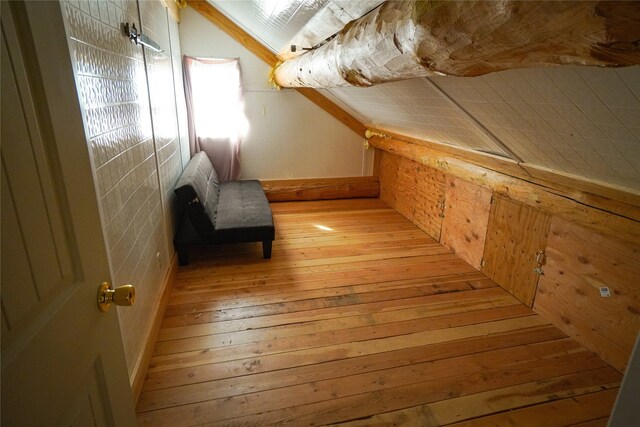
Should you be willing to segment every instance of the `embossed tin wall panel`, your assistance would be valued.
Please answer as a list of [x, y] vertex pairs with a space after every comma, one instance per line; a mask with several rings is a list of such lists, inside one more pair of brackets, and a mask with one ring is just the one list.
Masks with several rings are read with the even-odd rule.
[[182, 57], [180, 45], [179, 30], [178, 23], [169, 18], [169, 28], [171, 47], [171, 51], [173, 70], [174, 85], [176, 105], [176, 111], [178, 122], [178, 133], [180, 140], [180, 155], [183, 169], [190, 158], [189, 143], [186, 102], [184, 92], [182, 66]]
[[[176, 111], [176, 103], [174, 87], [173, 64], [171, 53], [172, 49], [169, 31], [169, 19], [166, 9], [162, 3], [157, 1], [146, 1], [140, 3], [140, 9], [143, 32], [154, 41], [160, 45], [162, 52], [153, 52], [145, 49], [145, 57], [150, 98], [154, 137], [162, 203], [163, 221], [166, 250], [162, 253], [173, 254], [172, 240], [175, 233], [174, 220], [172, 214], [172, 208], [174, 200], [173, 188], [180, 176], [182, 169], [180, 154], [180, 142]], [[168, 266], [169, 258], [159, 260], [164, 267]]]
[[[71, 53], [75, 63], [77, 88], [91, 150], [113, 282], [115, 286], [131, 283], [136, 286], [137, 298], [135, 306], [118, 311], [130, 375], [145, 345], [146, 333], [153, 317], [153, 311], [160, 296], [160, 288], [173, 251], [171, 243], [173, 234], [170, 206], [172, 188], [182, 169], [173, 84], [172, 58], [166, 9], [160, 2], [141, 1], [144, 26], [141, 27], [137, 1], [68, 1], [63, 3]], [[119, 26], [124, 22], [133, 23], [163, 48], [165, 53], [146, 52], [147, 68], [142, 48], [129, 42]]]

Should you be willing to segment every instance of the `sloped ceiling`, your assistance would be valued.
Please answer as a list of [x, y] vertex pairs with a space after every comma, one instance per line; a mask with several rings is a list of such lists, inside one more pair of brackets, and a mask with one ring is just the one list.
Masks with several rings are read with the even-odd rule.
[[[590, 67], [558, 67], [511, 70], [471, 78], [447, 77], [421, 78], [383, 84], [367, 88], [328, 88], [329, 97], [340, 102], [366, 125], [425, 140], [499, 155], [554, 171], [602, 182], [640, 192], [640, 67], [609, 69]], [[258, 0], [236, 1], [210, 0], [210, 2], [274, 52], [282, 51], [318, 12], [335, 5], [336, 0]]]

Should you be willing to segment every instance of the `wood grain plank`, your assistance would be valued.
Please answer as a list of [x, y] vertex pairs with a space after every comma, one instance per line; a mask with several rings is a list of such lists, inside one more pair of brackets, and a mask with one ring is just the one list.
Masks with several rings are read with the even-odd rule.
[[[416, 285], [440, 287], [453, 282], [464, 282], [474, 289], [494, 286], [496, 285], [477, 272], [458, 274], [447, 274], [433, 277], [409, 277], [404, 279], [380, 281], [374, 276], [365, 276], [366, 270], [354, 282], [350, 277], [343, 280], [326, 280], [314, 278], [310, 280], [297, 282], [293, 280], [273, 283], [263, 283], [259, 286], [253, 287], [249, 286], [232, 288], [227, 287], [221, 288], [214, 286], [209, 288], [190, 290], [174, 290], [174, 295], [169, 306], [215, 300], [222, 305], [228, 300], [233, 300], [229, 303], [235, 306], [250, 305], [254, 301], [276, 298], [291, 299], [299, 295], [320, 295], [335, 296], [348, 291], [373, 287], [377, 287], [381, 290], [396, 288], [400, 289]], [[292, 289], [291, 283], [296, 283], [296, 287]], [[249, 294], [246, 300], [244, 297]]]
[[[213, 385], [219, 397], [226, 397], [264, 390], [280, 389], [284, 386], [319, 381], [323, 379], [338, 378], [353, 375], [358, 372], [371, 372], [394, 367], [411, 365], [425, 362], [433, 362], [433, 355], [430, 351], [422, 352], [413, 347], [398, 350], [362, 356], [361, 364], [356, 365], [349, 359], [344, 359], [327, 362], [322, 370], [310, 365], [304, 365], [297, 368], [291, 367], [285, 370], [271, 371], [257, 378], [258, 374], [235, 378], [225, 381], [224, 384], [233, 384], [233, 387], [218, 387], [219, 383], [207, 385], [198, 384], [194, 387], [186, 387], [179, 391], [180, 396], [179, 400], [180, 404], [187, 404], [193, 396], [187, 396], [195, 391], [198, 395], [209, 398], [204, 400], [213, 399], [211, 389]], [[152, 394], [152, 397], [144, 397], [153, 402], [152, 407], [158, 407], [157, 399], [163, 396], [177, 403], [176, 390], [169, 390], [165, 392]], [[556, 344], [567, 351], [580, 347], [575, 343], [565, 338]], [[518, 356], [518, 350], [511, 350], [510, 357], [514, 358]], [[503, 310], [499, 317], [508, 317], [507, 310]], [[521, 350], [521, 354], [531, 356], [529, 350]], [[301, 377], [301, 372], [306, 372], [309, 378]], [[398, 325], [387, 325], [387, 328], [394, 328]], [[431, 350], [425, 346], [421, 346], [422, 350]], [[494, 315], [502, 310], [493, 310]], [[434, 323], [442, 323], [436, 318]], [[550, 348], [554, 344], [548, 344]], [[490, 319], [485, 316], [484, 320]]]
[[411, 160], [383, 152], [380, 164], [380, 199], [403, 215], [436, 240], [440, 240], [445, 194], [445, 176], [443, 172], [425, 166]]
[[393, 265], [386, 265], [379, 268], [361, 268], [329, 272], [299, 272], [286, 270], [279, 274], [263, 278], [259, 276], [242, 277], [235, 281], [228, 277], [218, 280], [207, 279], [206, 277], [192, 277], [179, 288], [173, 291], [177, 298], [187, 294], [197, 299], [197, 294], [217, 291], [221, 291], [230, 297], [240, 296], [244, 293], [267, 294], [276, 291], [282, 291], [291, 290], [291, 286], [301, 289], [315, 289], [322, 286], [331, 287], [343, 286], [353, 280], [353, 285], [372, 283], [381, 283], [420, 279], [429, 280], [442, 280], [451, 275], [473, 274], [472, 268], [465, 264], [446, 261], [433, 263], [443, 270], [426, 270], [419, 265], [402, 263]]
[[399, 299], [422, 297], [430, 295], [472, 290], [473, 289], [465, 280], [460, 280], [444, 285], [418, 284], [386, 290], [376, 289], [376, 284], [364, 285], [356, 288], [352, 286], [324, 289], [290, 292], [285, 295], [281, 294], [272, 294], [252, 299], [219, 300], [215, 299], [206, 301], [201, 298], [199, 302], [184, 304], [175, 304], [167, 308], [165, 312], [166, 317], [210, 311], [225, 311], [219, 314], [218, 320], [224, 320], [309, 310], [332, 306], [338, 306], [360, 304], [383, 301], [391, 301]]
[[[253, 245], [208, 249], [195, 256], [193, 264], [179, 270], [137, 408], [140, 425], [291, 425], [295, 426], [367, 422], [363, 425], [390, 425], [400, 421], [407, 425], [421, 425], [436, 419], [438, 424], [480, 419], [618, 387], [621, 374], [422, 231], [376, 199], [273, 203], [275, 220], [284, 230], [278, 241], [278, 259], [262, 261]], [[587, 421], [579, 412], [572, 412], [577, 422], [596, 422], [608, 417], [608, 413]], [[331, 231], [318, 229], [315, 224], [331, 227]], [[610, 410], [612, 402], [602, 405]]]
[[[547, 261], [544, 267], [545, 273], [541, 278], [534, 308], [562, 330], [602, 357], [623, 373], [626, 367], [637, 336], [640, 331], [640, 287], [637, 282], [640, 277], [640, 247], [609, 236], [605, 236], [555, 217], [552, 221], [547, 248]], [[600, 287], [607, 287], [612, 297], [601, 297]]]
[[608, 426], [609, 418], [607, 417], [599, 419], [590, 421], [588, 421], [583, 423], [581, 422], [577, 424], [575, 424], [571, 427], [604, 427]]
[[366, 419], [336, 424], [333, 426], [352, 427], [379, 426], [383, 425], [396, 426], [406, 426], [418, 423], [428, 426], [441, 426], [498, 413], [516, 408], [520, 408], [548, 402], [550, 398], [554, 400], [587, 394], [618, 387], [620, 383], [620, 375], [612, 368], [608, 366], [584, 372], [580, 372], [531, 382], [436, 402], [373, 416]]
[[220, 330], [230, 328], [232, 323], [242, 325], [246, 328], [259, 324], [263, 327], [275, 324], [285, 324], [325, 318], [340, 317], [351, 314], [381, 312], [406, 307], [431, 305], [438, 306], [452, 304], [463, 304], [467, 301], [473, 301], [483, 298], [501, 298], [507, 301], [514, 302], [510, 296], [503, 294], [499, 288], [490, 288], [467, 292], [438, 293], [433, 295], [393, 299], [377, 298], [375, 296], [368, 301], [354, 296], [346, 297], [342, 304], [338, 300], [333, 303], [329, 300], [304, 300], [287, 304], [252, 307], [241, 307], [236, 309], [192, 311], [188, 313], [165, 317], [162, 324], [164, 328], [186, 325], [201, 324], [217, 322]]
[[[224, 323], [213, 324], [207, 323], [196, 323], [163, 329], [158, 343], [165, 341], [204, 336], [211, 342], [210, 346], [214, 348], [216, 340], [231, 342], [238, 343], [243, 342], [243, 337], [248, 336], [269, 337], [272, 333], [277, 337], [290, 336], [307, 333], [313, 333], [325, 330], [336, 330], [369, 325], [373, 322], [382, 323], [416, 319], [467, 310], [504, 307], [512, 305], [514, 301], [508, 297], [503, 296], [484, 300], [457, 301], [452, 303], [431, 304], [427, 306], [416, 307], [394, 308], [386, 311], [373, 313], [354, 313], [336, 318], [324, 318], [292, 323], [286, 321], [287, 315], [269, 319], [269, 323], [261, 324], [259, 320], [228, 321]], [[263, 327], [255, 329], [252, 325], [256, 323]], [[516, 310], [521, 313], [530, 314], [530, 311]]]
[[267, 197], [270, 202], [319, 200], [332, 199], [367, 198], [377, 198], [379, 194], [379, 182], [376, 177], [361, 176], [357, 177], [326, 178], [304, 179], [272, 180], [266, 180], [260, 181]]
[[335, 215], [345, 211], [358, 210], [381, 209], [390, 209], [389, 206], [379, 199], [353, 199], [349, 200], [328, 200], [308, 202], [303, 204], [295, 202], [281, 202], [271, 204], [272, 212], [279, 214], [288, 214], [295, 213], [300, 214], [326, 212]]
[[[511, 319], [494, 321], [476, 324], [418, 332], [362, 341], [351, 342], [344, 344], [329, 345], [308, 349], [282, 352], [291, 360], [307, 359], [309, 354], [314, 355], [321, 354], [323, 359], [330, 358], [355, 356], [373, 352], [390, 350], [415, 345], [424, 345], [432, 343], [444, 342], [453, 339], [461, 339], [475, 336], [479, 333], [491, 333], [543, 325], [547, 323], [538, 316], [528, 316]], [[221, 361], [220, 357], [225, 356], [227, 361], [238, 358], [237, 354], [229, 350], [214, 351], [206, 350], [188, 352], [165, 356], [157, 356], [152, 359], [148, 372], [153, 372], [201, 365]]]
[[471, 426], [475, 427], [503, 425], [525, 425], [535, 427], [563, 426], [599, 420], [609, 416], [618, 391], [618, 389], [614, 388], [581, 396], [573, 397], [529, 407], [453, 425], [459, 427]]
[[475, 268], [480, 270], [483, 257], [491, 204], [491, 191], [478, 185], [448, 175], [446, 181], [445, 204], [444, 217], [442, 225], [441, 242], [459, 256]]
[[[251, 393], [235, 397], [214, 400], [169, 408], [139, 415], [140, 425], [156, 425], [160, 423], [175, 422], [188, 417], [197, 423], [214, 425], [271, 425], [275, 424], [300, 426], [329, 424], [341, 419], [359, 418], [381, 409], [398, 409], [417, 404], [485, 391], [498, 385], [504, 387], [537, 380], [549, 376], [557, 376], [575, 372], [576, 365], [588, 370], [607, 366], [602, 360], [587, 352], [570, 353], [544, 359], [531, 355], [532, 359], [510, 364], [509, 350], [502, 355], [497, 352], [486, 352], [479, 355], [503, 362], [499, 370], [507, 375], [497, 376], [498, 369], [486, 369], [481, 362], [475, 363], [454, 358], [444, 360], [442, 364], [435, 362], [419, 364], [413, 369], [399, 368], [386, 370], [382, 373], [356, 375], [337, 384], [318, 382], [293, 387], [290, 394], [277, 389], [272, 392]], [[600, 407], [609, 407], [614, 403], [607, 400]], [[253, 414], [247, 414], [247, 407], [252, 407]], [[375, 391], [371, 393], [361, 393], [368, 390]]]
[[[155, 355], [159, 356], [189, 352], [206, 349], [210, 352], [217, 348], [225, 348], [224, 353], [232, 353], [234, 357], [239, 357], [243, 354], [275, 352], [281, 349], [290, 350], [351, 342], [397, 335], [401, 332], [405, 334], [417, 333], [455, 325], [472, 324], [491, 319], [528, 316], [532, 314], [506, 297], [489, 302], [469, 303], [454, 307], [437, 307], [427, 312], [419, 310], [412, 311], [404, 310], [395, 310], [383, 314], [388, 314], [386, 322], [382, 320], [377, 321], [375, 325], [359, 325], [315, 332], [305, 335], [285, 336], [294, 333], [300, 333], [305, 328], [294, 328], [286, 334], [280, 334], [275, 344], [271, 341], [269, 331], [261, 330], [257, 337], [246, 344], [242, 344], [242, 335], [238, 340], [218, 334], [188, 338], [181, 338], [156, 344]], [[364, 318], [370, 322], [371, 318], [356, 315], [346, 317], [354, 318], [351, 323]], [[288, 323], [295, 326], [302, 325], [308, 322]]]
[[[461, 273], [474, 271], [472, 267], [451, 253], [440, 253], [425, 255], [408, 256], [399, 250], [386, 259], [382, 253], [376, 256], [359, 256], [339, 258], [328, 258], [326, 263], [319, 260], [313, 260], [291, 261], [283, 260], [271, 262], [270, 260], [258, 260], [248, 266], [243, 266], [242, 270], [229, 266], [225, 266], [218, 268], [185, 269], [181, 279], [193, 287], [198, 281], [204, 281], [208, 284], [256, 280], [260, 283], [275, 278], [289, 278], [291, 274], [305, 275], [310, 274], [325, 274], [325, 277], [350, 275], [350, 272], [358, 271], [352, 275], [359, 274], [363, 269], [374, 273], [386, 267], [388, 273], [412, 270], [422, 265], [423, 274], [431, 270], [432, 275], [442, 274], [442, 268], [450, 268], [452, 272]], [[403, 276], [395, 274], [398, 279]]]
[[361, 367], [373, 358], [393, 358], [394, 353], [404, 355], [404, 352], [416, 352], [421, 355], [423, 361], [435, 360], [494, 349], [494, 350], [537, 342], [543, 342], [567, 337], [551, 324], [514, 330], [494, 331], [484, 335], [465, 337], [448, 341], [423, 345], [418, 344], [395, 348], [396, 349], [383, 348], [378, 352], [363, 347], [364, 352], [351, 358], [326, 357], [332, 353], [315, 354], [316, 359], [298, 359], [302, 363], [290, 364], [294, 359], [277, 356], [253, 356], [248, 359], [241, 359], [173, 370], [149, 373], [145, 386], [144, 391], [174, 388], [181, 385], [200, 383], [222, 379], [240, 377], [247, 375], [256, 375], [266, 372], [280, 372], [284, 369], [294, 369], [298, 367], [323, 370], [324, 367], [342, 361]]

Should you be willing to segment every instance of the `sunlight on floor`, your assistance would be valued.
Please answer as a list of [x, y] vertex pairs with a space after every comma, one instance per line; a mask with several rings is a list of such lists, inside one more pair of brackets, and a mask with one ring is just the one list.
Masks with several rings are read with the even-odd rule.
[[335, 231], [331, 228], [326, 226], [314, 224], [315, 227], [321, 230], [328, 231]]

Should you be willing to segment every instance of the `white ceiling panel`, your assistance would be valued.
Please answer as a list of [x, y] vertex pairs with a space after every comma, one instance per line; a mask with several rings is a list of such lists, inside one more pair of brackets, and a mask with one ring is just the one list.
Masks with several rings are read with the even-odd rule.
[[208, 0], [211, 4], [230, 18], [274, 52], [278, 52], [282, 48], [296, 35], [317, 12], [325, 7], [331, 0], [232, 0]]
[[523, 162], [566, 173], [606, 182], [627, 188], [640, 189], [640, 82], [640, 67], [612, 69], [592, 67], [561, 67], [511, 70], [474, 78], [436, 77], [431, 79], [450, 97], [493, 135], [518, 155]]
[[435, 88], [425, 79], [414, 79], [398, 82], [387, 83], [366, 88], [333, 88], [328, 90], [360, 115], [366, 117], [366, 124], [413, 137], [504, 156], [508, 155], [502, 147], [486, 134], [479, 125], [454, 103]]

